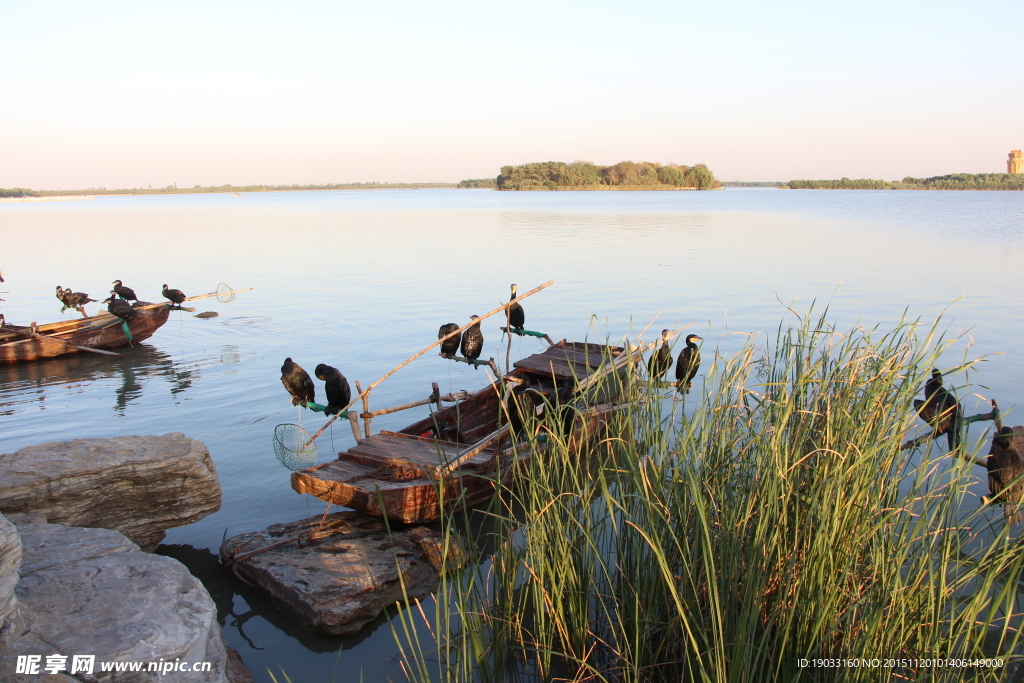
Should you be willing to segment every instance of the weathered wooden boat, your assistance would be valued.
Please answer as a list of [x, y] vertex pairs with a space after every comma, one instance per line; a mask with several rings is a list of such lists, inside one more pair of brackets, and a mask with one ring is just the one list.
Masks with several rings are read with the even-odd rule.
[[[76, 353], [115, 348], [147, 339], [168, 320], [169, 309], [168, 305], [139, 302], [134, 306], [139, 314], [135, 319], [123, 325], [121, 319], [105, 311], [93, 316], [35, 326], [20, 326], [4, 323], [0, 328], [0, 362], [8, 363], [37, 360]], [[129, 328], [131, 339], [125, 334], [124, 325]]]
[[[493, 497], [498, 481], [506, 484], [543, 444], [519, 435], [509, 435], [508, 412], [504, 407], [502, 394], [509, 394], [496, 385], [483, 389], [397, 432], [383, 431], [371, 436], [367, 425], [366, 433], [354, 447], [340, 453], [337, 460], [291, 473], [292, 489], [301, 494], [308, 493], [328, 502], [405, 523], [432, 521], [450, 510], [476, 506]], [[562, 341], [541, 352], [514, 363], [515, 369], [502, 379], [508, 385], [527, 383], [535, 395], [538, 413], [570, 397], [575, 407], [571, 427], [574, 433], [599, 426], [608, 416], [620, 408], [623, 382], [639, 355], [616, 347]]]

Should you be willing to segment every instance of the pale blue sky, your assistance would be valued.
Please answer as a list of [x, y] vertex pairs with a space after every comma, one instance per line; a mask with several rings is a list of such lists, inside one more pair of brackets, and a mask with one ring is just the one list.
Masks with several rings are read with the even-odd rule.
[[685, 2], [302, 2], [0, 2], [0, 187], [56, 188], [373, 181], [447, 181], [496, 175], [503, 164], [548, 160], [704, 162], [722, 179], [763, 180], [849, 176], [891, 179], [957, 172], [1002, 172], [1008, 150], [1024, 147], [1024, 79], [1021, 75], [1024, 2], [955, 3]]

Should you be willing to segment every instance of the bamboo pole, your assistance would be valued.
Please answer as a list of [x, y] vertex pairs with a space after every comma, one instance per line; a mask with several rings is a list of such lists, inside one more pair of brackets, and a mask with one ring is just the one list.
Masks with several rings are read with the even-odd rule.
[[477, 455], [488, 447], [492, 443], [498, 440], [508, 432], [511, 426], [508, 422], [506, 424], [466, 449], [462, 451], [453, 459], [437, 469], [438, 476], [442, 476], [451, 472], [464, 462]]
[[353, 435], [357, 444], [361, 443], [362, 439], [359, 428], [358, 418], [356, 412], [352, 411], [348, 411], [348, 416]]
[[[503, 310], [512, 303], [520, 301], [552, 285], [554, 281], [549, 281], [522, 295], [504, 305], [477, 318], [439, 339], [404, 361], [372, 384], [363, 392], [349, 403], [343, 410], [350, 408], [357, 400], [361, 399], [363, 394], [369, 392], [399, 370], [448, 339], [460, 334], [469, 327]], [[304, 449], [324, 432], [337, 416], [333, 416], [302, 448]]]
[[[369, 397], [368, 394], [362, 396], [363, 414], [359, 416], [364, 419], [364, 433], [366, 438], [369, 438], [371, 434], [371, 424], [373, 416], [369, 414]], [[359, 381], [355, 381], [354, 383], [358, 393], [362, 394], [362, 389]]]
[[[234, 290], [222, 293], [214, 292], [185, 298], [181, 303], [203, 299], [215, 296], [239, 293], [253, 290], [255, 288], [249, 288], [241, 290]], [[166, 306], [169, 304], [167, 303], [157, 303], [136, 307], [136, 310], [144, 310]], [[171, 303], [172, 306], [180, 306], [180, 304], [175, 304]]]
[[454, 402], [468, 395], [465, 391], [457, 394], [450, 394], [437, 397], [432, 396], [425, 399], [370, 412], [363, 412], [358, 416], [365, 420], [371, 418], [421, 406], [435, 403], [440, 405], [442, 401]]

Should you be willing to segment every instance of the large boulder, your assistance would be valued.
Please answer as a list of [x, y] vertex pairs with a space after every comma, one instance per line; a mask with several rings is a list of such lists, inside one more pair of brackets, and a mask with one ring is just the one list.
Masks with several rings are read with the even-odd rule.
[[[424, 596], [437, 589], [440, 570], [453, 568], [464, 560], [464, 553], [456, 548], [446, 553], [442, 564], [443, 540], [438, 532], [426, 527], [415, 527], [402, 530], [388, 529], [383, 519], [356, 512], [340, 512], [326, 516], [273, 525], [264, 530], [228, 538], [221, 547], [221, 558], [240, 578], [264, 590], [276, 605], [307, 629], [335, 635], [355, 633], [395, 602]], [[288, 542], [241, 560], [252, 551], [302, 536], [302, 543]]]
[[116, 529], [147, 551], [155, 548], [168, 528], [190, 524], [219, 509], [221, 504], [221, 490], [212, 458], [204, 444], [178, 433], [161, 436], [125, 436], [108, 439], [80, 439], [42, 444], [0, 455], [0, 512], [44, 515], [47, 522], [71, 526]]
[[[74, 655], [95, 655], [92, 676], [77, 673], [68, 680], [97, 682], [229, 683], [228, 657], [214, 602], [202, 585], [178, 560], [141, 551], [122, 534], [106, 529], [72, 528], [49, 524], [26, 524], [17, 526], [25, 549], [16, 593], [22, 610], [27, 612], [28, 629], [0, 653], [0, 681], [60, 680], [41, 671], [37, 676], [15, 674], [18, 655], [41, 655], [44, 666], [48, 655], [59, 654], [67, 657], [65, 674], [69, 675]], [[172, 670], [164, 674], [146, 671], [148, 664], [210, 662], [209, 672]], [[143, 662], [143, 672], [102, 673], [102, 662]]]
[[15, 592], [15, 588], [19, 579], [19, 569], [22, 557], [22, 547], [20, 538], [13, 524], [0, 514], [0, 655], [1, 657], [11, 643], [25, 631]]

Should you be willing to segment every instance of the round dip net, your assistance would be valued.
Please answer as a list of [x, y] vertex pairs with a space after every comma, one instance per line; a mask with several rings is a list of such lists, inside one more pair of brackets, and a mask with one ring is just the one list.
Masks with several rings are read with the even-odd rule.
[[273, 442], [275, 454], [280, 463], [290, 470], [295, 471], [307, 468], [314, 464], [317, 451], [317, 446], [315, 442], [311, 442], [311, 435], [299, 425], [287, 423], [277, 425], [274, 432]]
[[227, 284], [222, 282], [216, 287], [217, 300], [221, 303], [231, 303], [235, 298], [235, 294], [231, 287]]

